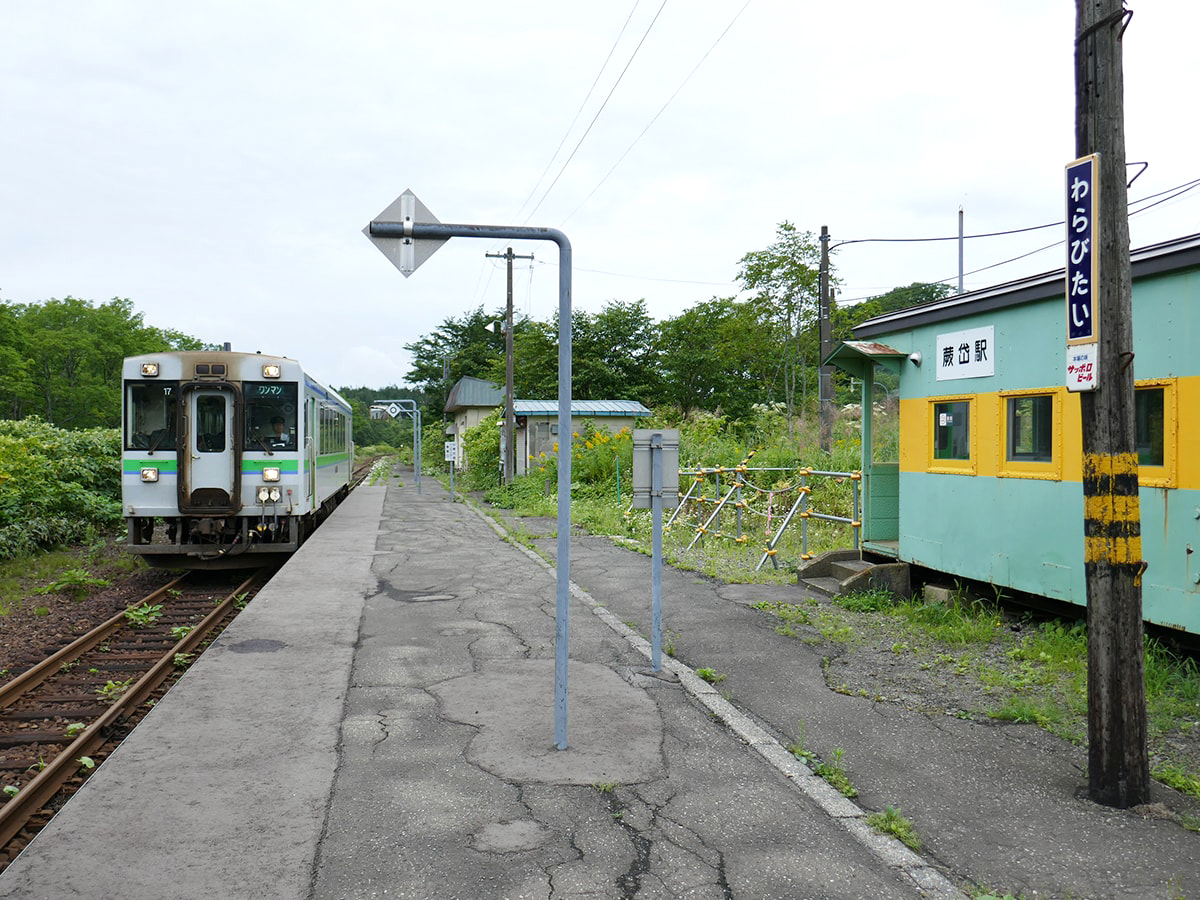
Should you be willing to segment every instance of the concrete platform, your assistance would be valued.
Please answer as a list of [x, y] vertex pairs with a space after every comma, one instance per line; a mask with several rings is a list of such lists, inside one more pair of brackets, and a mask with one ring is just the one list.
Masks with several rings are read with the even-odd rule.
[[[723, 722], [736, 711], [684, 666], [654, 674], [629, 628], [596, 615], [586, 596], [577, 596], [571, 627], [568, 750], [553, 748], [554, 571], [527, 551], [502, 540], [487, 521], [425, 479], [421, 495], [406, 487], [359, 489], [283, 569], [0, 878], [0, 898], [86, 898], [633, 897], [915, 897], [922, 878], [945, 896], [950, 884], [901, 847], [860, 827], [854, 810], [745, 719], [741, 737]], [[797, 785], [804, 780], [821, 793], [817, 801]]]
[[[923, 714], [828, 691], [815, 650], [776, 633], [753, 601], [798, 599], [798, 587], [725, 585], [686, 571], [664, 570], [664, 615], [676, 649], [657, 674], [648, 662], [650, 560], [595, 537], [573, 537], [568, 749], [554, 749], [554, 585], [552, 521], [521, 521], [536, 550], [503, 540], [501, 527], [424, 479], [420, 496], [411, 486], [359, 489], [271, 583], [0, 878], [0, 898], [193, 898], [558, 897], [831, 898], [959, 897], [985, 889], [1028, 897], [1200, 897], [1200, 836], [1165, 820], [1100, 808], [1080, 798], [1082, 752], [1029, 726], [994, 725]], [[796, 760], [783, 744], [801, 721], [807, 745], [826, 755], [841, 746], [860, 799], [849, 802]], [[865, 825], [865, 813], [894, 804], [916, 822], [927, 848], [918, 855]], [[716, 687], [700, 679], [688, 664], [730, 674]]]

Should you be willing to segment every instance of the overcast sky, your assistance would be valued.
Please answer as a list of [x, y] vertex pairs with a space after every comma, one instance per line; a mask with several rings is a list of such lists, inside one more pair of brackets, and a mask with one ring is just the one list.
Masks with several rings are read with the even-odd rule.
[[[574, 306], [595, 312], [609, 300], [644, 301], [659, 321], [715, 296], [734, 296], [740, 256], [770, 245], [782, 220], [840, 241], [956, 236], [961, 206], [968, 236], [1047, 225], [1063, 219], [1063, 166], [1074, 157], [1073, 3], [1069, 0], [804, 2], [800, 0], [667, 0], [400, 3], [377, 0], [37, 0], [0, 0], [0, 301], [35, 302], [69, 295], [96, 301], [128, 297], [149, 323], [243, 350], [291, 355], [332, 386], [403, 384], [412, 361], [405, 347], [453, 316], [503, 307], [506, 288], [500, 242], [453, 238], [406, 280], [361, 231], [407, 187], [443, 223], [559, 227], [574, 246]], [[1150, 165], [1130, 189], [1131, 203], [1200, 179], [1194, 111], [1200, 5], [1191, 0], [1138, 3], [1124, 41], [1127, 158]], [[842, 303], [911, 283], [957, 278], [958, 244], [853, 242], [834, 251]], [[1061, 232], [1054, 228], [966, 242], [967, 290], [1060, 267]], [[515, 294], [518, 313], [549, 321], [558, 305], [557, 248], [520, 242]], [[1133, 247], [1200, 232], [1200, 188], [1132, 216]]]

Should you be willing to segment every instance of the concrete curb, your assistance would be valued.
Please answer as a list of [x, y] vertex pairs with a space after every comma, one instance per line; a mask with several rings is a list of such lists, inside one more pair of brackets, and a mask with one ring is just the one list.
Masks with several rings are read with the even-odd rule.
[[[866, 823], [867, 812], [836, 790], [802, 763], [777, 740], [738, 709], [689, 667], [675, 659], [663, 656], [662, 667], [676, 676], [685, 690], [742, 741], [748, 745], [886, 867], [897, 870], [911, 881], [922, 894], [930, 897], [962, 900], [967, 897], [939, 870], [895, 838], [876, 831]], [[651, 660], [651, 643], [615, 617], [611, 612], [573, 581], [569, 586], [570, 593], [647, 660]], [[547, 571], [552, 578], [556, 578], [556, 568], [536, 552], [511, 537], [504, 525], [487, 514], [472, 501], [464, 496], [464, 503], [493, 528], [497, 534]]]

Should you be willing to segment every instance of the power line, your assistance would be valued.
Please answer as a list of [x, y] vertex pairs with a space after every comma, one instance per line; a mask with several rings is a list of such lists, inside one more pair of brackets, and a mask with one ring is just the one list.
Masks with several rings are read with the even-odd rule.
[[[1140, 213], [1184, 194], [1200, 185], [1200, 179], [1196, 179], [1135, 201], [1131, 201], [1130, 205], [1139, 204], [1166, 194], [1172, 194], [1129, 215]], [[954, 235], [943, 237], [908, 238], [880, 238], [850, 239], [838, 242], [834, 247], [858, 243], [906, 243], [958, 241], [961, 237]], [[1063, 220], [1051, 223], [1004, 231], [966, 235], [962, 236], [962, 240], [1005, 236], [1059, 227], [1065, 224]], [[1025, 258], [1021, 256], [1014, 259]]]
[[527, 216], [522, 224], [527, 224], [553, 189], [572, 160], [601, 114], [635, 58], [665, 7], [667, 0], [664, 0], [637, 44], [613, 86], [602, 102], [600, 107], [550, 185], [543, 194], [541, 198]]
[[711, 53], [733, 26], [753, 0], [746, 0], [746, 2], [730, 21], [725, 28], [693, 68], [645, 127], [596, 185], [578, 205], [560, 223], [560, 228], [575, 215], [607, 180], [636, 145], [645, 135], [675, 98], [700, 68]]
[[589, 89], [571, 122], [565, 131], [558, 145], [548, 161], [545, 168], [513, 218], [518, 218], [532, 198], [546, 176], [591, 97], [604, 72], [607, 68], [641, 0], [635, 0], [632, 8]]

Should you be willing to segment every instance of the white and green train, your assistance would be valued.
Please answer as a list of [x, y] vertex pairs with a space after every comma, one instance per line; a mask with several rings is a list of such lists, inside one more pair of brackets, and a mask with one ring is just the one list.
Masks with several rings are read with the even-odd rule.
[[312, 378], [295, 359], [222, 350], [147, 353], [123, 361], [123, 434], [122, 501], [128, 529], [128, 549], [155, 566], [171, 568], [234, 568], [283, 561], [349, 492], [353, 459], [352, 410], [341, 396]]

